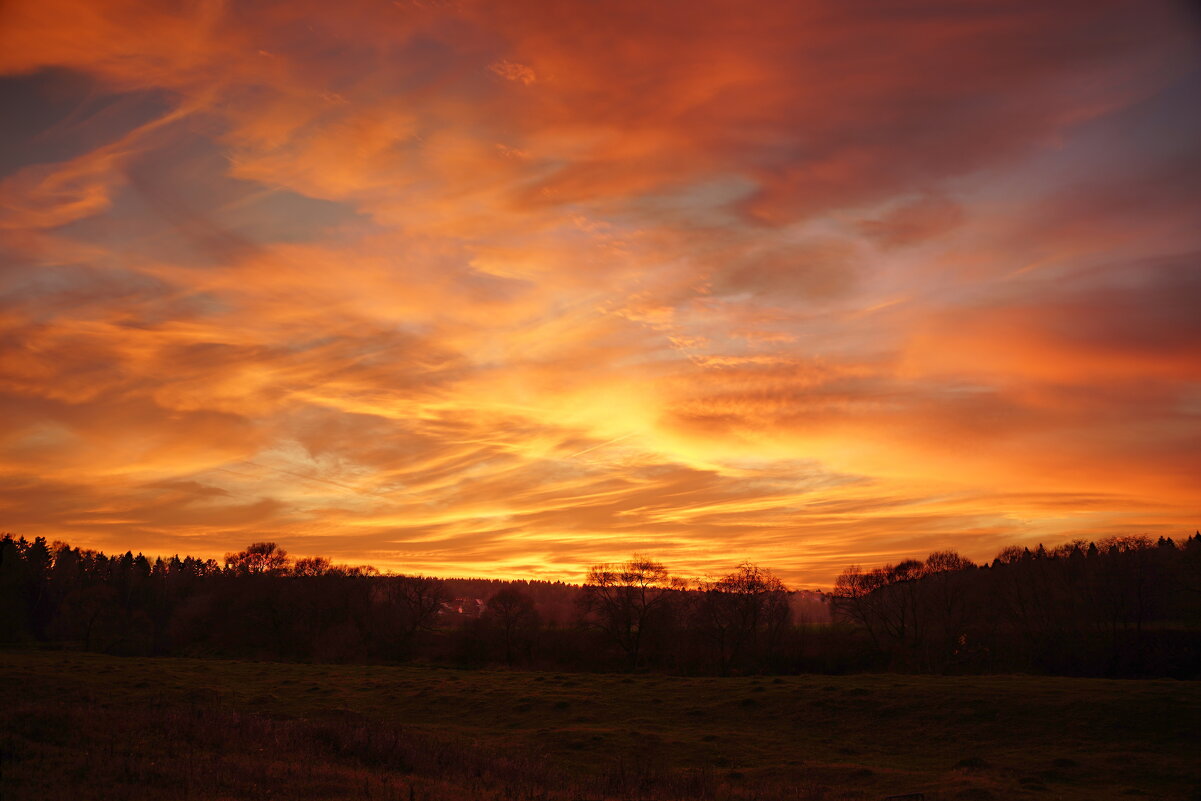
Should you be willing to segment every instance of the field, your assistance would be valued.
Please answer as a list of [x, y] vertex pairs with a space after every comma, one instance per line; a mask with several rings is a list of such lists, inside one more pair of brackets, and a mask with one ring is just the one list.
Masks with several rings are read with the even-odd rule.
[[117, 658], [77, 652], [0, 650], [0, 798], [19, 799], [388, 799], [392, 801], [440, 801], [452, 799], [762, 799], [880, 799], [892, 794], [919, 793], [933, 799], [1000, 799], [1201, 798], [1201, 684], [1168, 680], [1122, 681], [1017, 676], [955, 677], [888, 675], [703, 678], [458, 670], [424, 666], [355, 666], [182, 659]]

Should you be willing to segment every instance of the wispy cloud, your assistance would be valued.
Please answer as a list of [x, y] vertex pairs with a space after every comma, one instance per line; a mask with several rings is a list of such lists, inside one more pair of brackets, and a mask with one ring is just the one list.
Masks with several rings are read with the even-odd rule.
[[687, 574], [716, 573], [745, 558], [763, 562], [794, 582], [827, 585], [841, 568], [951, 547], [983, 559], [1004, 544], [1118, 532], [1178, 533], [1197, 527], [1201, 408], [1197, 135], [1198, 27], [1176, 5], [991, 3], [970, 9], [884, 4], [591, 3], [556, 9], [542, 3], [339, 3], [336, 12], [294, 4], [12, 1], [0, 8], [0, 92], [24, 112], [0, 155], [0, 498], [4, 528], [98, 547], [219, 554], [256, 539], [394, 569], [501, 575], [517, 570], [577, 578], [588, 564], [650, 550]]

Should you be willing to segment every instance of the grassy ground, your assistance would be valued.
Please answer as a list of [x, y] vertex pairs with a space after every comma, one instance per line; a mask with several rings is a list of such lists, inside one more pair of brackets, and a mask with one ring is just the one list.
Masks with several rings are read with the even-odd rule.
[[929, 677], [896, 675], [700, 678], [452, 670], [432, 667], [315, 665], [206, 660], [117, 658], [75, 652], [0, 650], [0, 798], [17, 799], [160, 798], [370, 798], [424, 801], [447, 799], [786, 799], [835, 801], [922, 792], [929, 799], [1201, 799], [1201, 684], [1166, 680], [1124, 681], [1035, 677]]

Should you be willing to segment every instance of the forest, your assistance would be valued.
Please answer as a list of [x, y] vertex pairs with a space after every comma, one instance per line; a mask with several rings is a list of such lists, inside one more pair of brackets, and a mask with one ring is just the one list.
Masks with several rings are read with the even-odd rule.
[[592, 566], [583, 585], [529, 580], [506, 581], [383, 574], [371, 568], [335, 565], [323, 557], [292, 558], [274, 542], [256, 543], [222, 560], [106, 553], [9, 535], [0, 540], [0, 641], [132, 656], [213, 656], [307, 662], [376, 664], [415, 661], [465, 668], [494, 666], [592, 672], [645, 671], [684, 675], [833, 674], [880, 671], [941, 674], [1029, 673], [1107, 677], [1201, 677], [1201, 536], [1200, 532], [1180, 541], [1136, 536], [1072, 542], [1049, 549], [1008, 548], [983, 565], [948, 551], [868, 570], [849, 566], [829, 593], [792, 591], [768, 570], [747, 562], [720, 579], [686, 582], [654, 558], [638, 555], [621, 564]]

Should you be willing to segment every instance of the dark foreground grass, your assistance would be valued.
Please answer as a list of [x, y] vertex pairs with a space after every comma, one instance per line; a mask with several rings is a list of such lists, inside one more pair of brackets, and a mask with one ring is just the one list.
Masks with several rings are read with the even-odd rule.
[[455, 670], [427, 667], [339, 666], [207, 660], [117, 658], [72, 652], [0, 651], [0, 796], [6, 801], [28, 799], [386, 799], [399, 801], [632, 799], [797, 800], [879, 799], [891, 794], [924, 792], [927, 799], [1201, 799], [1201, 684], [1175, 681], [1119, 681], [1033, 677], [808, 676], [773, 678], [695, 678]]

